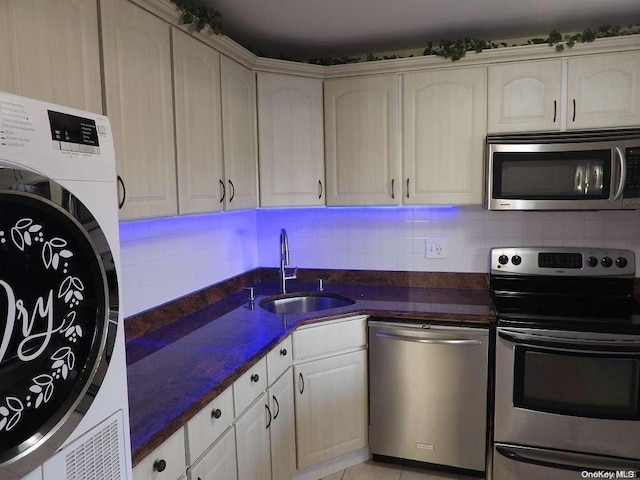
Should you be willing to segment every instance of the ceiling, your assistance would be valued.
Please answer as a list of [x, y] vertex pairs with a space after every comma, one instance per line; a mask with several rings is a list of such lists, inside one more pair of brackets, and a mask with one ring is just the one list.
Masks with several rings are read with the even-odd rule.
[[456, 40], [466, 36], [487, 40], [546, 37], [553, 28], [564, 34], [606, 24], [623, 25], [640, 22], [640, 2], [636, 0], [202, 0], [222, 13], [223, 27], [226, 34], [241, 45], [273, 57], [284, 56], [300, 59], [387, 52], [423, 48], [428, 42], [443, 39]]

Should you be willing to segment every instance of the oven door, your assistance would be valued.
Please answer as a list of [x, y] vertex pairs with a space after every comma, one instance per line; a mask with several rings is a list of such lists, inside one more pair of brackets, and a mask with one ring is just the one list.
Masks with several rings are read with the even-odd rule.
[[498, 442], [640, 459], [640, 336], [498, 327], [496, 354], [495, 439]]

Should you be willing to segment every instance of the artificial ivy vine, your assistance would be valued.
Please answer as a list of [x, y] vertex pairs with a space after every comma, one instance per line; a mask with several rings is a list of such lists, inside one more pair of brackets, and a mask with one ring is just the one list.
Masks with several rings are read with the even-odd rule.
[[220, 12], [203, 4], [199, 1], [195, 0], [170, 0], [180, 9], [183, 23], [194, 26], [195, 31], [199, 32], [207, 26], [210, 27], [213, 32], [218, 35], [223, 33], [222, 28], [222, 17]]
[[604, 25], [594, 29], [589, 28], [580, 33], [563, 35], [555, 30], [551, 31], [547, 38], [534, 38], [525, 43], [509, 45], [503, 42], [499, 43], [469, 38], [465, 37], [464, 39], [452, 41], [448, 40], [442, 40], [435, 46], [430, 41], [423, 53], [425, 55], [435, 55], [450, 59], [454, 61], [458, 60], [465, 56], [466, 52], [470, 51], [478, 53], [486, 49], [500, 48], [504, 47], [540, 44], [547, 44], [555, 48], [556, 51], [560, 52], [564, 51], [565, 47], [569, 48], [573, 47], [576, 43], [589, 43], [598, 38], [612, 37], [636, 34], [640, 34], [640, 24], [621, 26]]
[[[547, 44], [559, 52], [564, 51], [565, 47], [570, 48], [577, 43], [589, 43], [598, 38], [612, 37], [636, 34], [640, 34], [640, 23], [626, 26], [603, 25], [595, 29], [588, 28], [579, 33], [563, 35], [555, 30], [551, 31], [547, 38], [534, 38], [524, 43], [510, 45], [504, 42], [499, 43], [466, 37], [458, 40], [441, 40], [436, 44], [429, 42], [423, 52], [424, 56], [435, 55], [455, 61], [461, 59], [470, 51], [478, 53], [484, 50], [514, 46], [541, 44]], [[198, 0], [171, 0], [181, 12], [183, 22], [192, 26], [198, 32], [208, 26], [216, 34], [222, 34], [222, 16], [218, 11], [205, 5]], [[326, 57], [309, 59], [308, 63], [327, 66], [332, 65], [359, 63], [362, 57], [344, 57]], [[402, 58], [402, 56], [394, 55], [381, 57], [373, 54], [367, 54], [366, 61], [373, 61]], [[277, 58], [295, 61], [300, 61], [289, 57], [281, 56]], [[258, 50], [257, 55], [263, 57], [268, 57], [262, 52]]]

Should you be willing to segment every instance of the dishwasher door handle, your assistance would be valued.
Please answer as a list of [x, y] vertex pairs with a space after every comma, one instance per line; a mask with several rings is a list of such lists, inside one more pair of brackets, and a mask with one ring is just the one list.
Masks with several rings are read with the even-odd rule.
[[439, 339], [423, 338], [397, 334], [379, 332], [375, 334], [377, 337], [395, 340], [412, 342], [426, 344], [458, 345], [480, 345], [483, 343], [479, 340], [467, 339]]

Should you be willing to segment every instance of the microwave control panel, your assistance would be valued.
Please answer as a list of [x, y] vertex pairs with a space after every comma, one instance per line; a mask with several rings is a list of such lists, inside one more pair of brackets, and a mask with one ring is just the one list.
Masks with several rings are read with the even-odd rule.
[[627, 168], [625, 186], [623, 195], [625, 199], [638, 199], [633, 201], [635, 204], [640, 205], [640, 147], [626, 148], [626, 160]]

